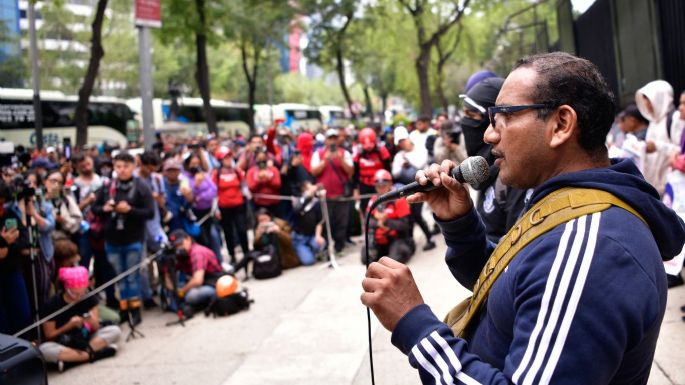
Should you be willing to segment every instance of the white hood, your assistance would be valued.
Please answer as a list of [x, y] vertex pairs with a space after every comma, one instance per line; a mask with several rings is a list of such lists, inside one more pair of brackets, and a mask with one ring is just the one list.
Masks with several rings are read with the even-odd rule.
[[[664, 119], [673, 108], [673, 88], [668, 82], [661, 80], [656, 80], [647, 84], [638, 90], [635, 95], [635, 101], [641, 114], [651, 122], [653, 123], [657, 123]], [[647, 107], [643, 95], [651, 102], [653, 109], [651, 114]]]

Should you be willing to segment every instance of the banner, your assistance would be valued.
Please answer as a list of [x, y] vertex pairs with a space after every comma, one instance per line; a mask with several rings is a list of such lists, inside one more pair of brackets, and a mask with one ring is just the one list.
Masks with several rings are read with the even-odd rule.
[[135, 22], [136, 26], [159, 28], [161, 27], [161, 0], [135, 0]]

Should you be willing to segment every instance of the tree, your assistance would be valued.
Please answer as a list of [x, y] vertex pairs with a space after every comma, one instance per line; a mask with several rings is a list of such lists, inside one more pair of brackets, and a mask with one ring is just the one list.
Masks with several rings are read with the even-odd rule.
[[[233, 40], [239, 49], [242, 69], [247, 83], [249, 108], [253, 111], [256, 100], [256, 96], [262, 61], [267, 59], [267, 55], [272, 51], [275, 44], [282, 43], [282, 38], [288, 31], [294, 16], [294, 10], [289, 6], [278, 0], [232, 0], [226, 15], [224, 30], [226, 36]], [[254, 116], [249, 113], [248, 123], [253, 133], [255, 129]], [[292, 27], [296, 28], [299, 26], [295, 23]]]
[[100, 61], [105, 53], [102, 44], [102, 27], [108, 0], [98, 0], [94, 18], [91, 26], [92, 30], [91, 43], [91, 53], [87, 71], [80, 89], [78, 93], [78, 100], [75, 113], [76, 135], [76, 145], [80, 147], [87, 143], [88, 113], [88, 107], [89, 101], [98, 72]]
[[460, 42], [463, 27], [460, 23], [456, 32], [456, 36], [452, 38], [452, 41], [448, 41], [448, 35], [439, 38], [436, 47], [438, 55], [436, 66], [437, 78], [435, 87], [437, 96], [444, 113], [448, 112], [449, 103], [444, 91], [445, 75], [445, 66], [452, 55], [456, 50]]
[[348, 32], [355, 18], [355, 13], [358, 6], [356, 0], [309, 0], [300, 2], [304, 13], [309, 14], [312, 22], [310, 31], [311, 39], [305, 53], [311, 60], [325, 68], [334, 68], [338, 78], [341, 90], [350, 113], [355, 117], [352, 100], [347, 83], [345, 66], [346, 54], [349, 44]]
[[[460, 21], [470, 1], [471, 0], [461, 0], [461, 4], [454, 4], [443, 2], [436, 4], [428, 0], [414, 0], [412, 5], [410, 0], [398, 0], [401, 5], [408, 11], [414, 22], [419, 52], [415, 60], [415, 68], [419, 84], [420, 98], [420, 111], [422, 115], [432, 115], [432, 105], [429, 76], [431, 53], [441, 37]], [[430, 25], [436, 25], [434, 30], [430, 33]], [[442, 17], [442, 11], [445, 11], [446, 17]], [[431, 11], [436, 11], [434, 15]]]

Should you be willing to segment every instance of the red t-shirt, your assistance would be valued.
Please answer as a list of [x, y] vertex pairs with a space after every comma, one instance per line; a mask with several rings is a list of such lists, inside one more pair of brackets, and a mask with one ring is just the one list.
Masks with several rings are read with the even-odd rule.
[[[225, 168], [221, 168], [213, 171], [212, 176], [212, 180], [217, 184], [218, 198], [218, 206], [222, 208], [231, 208], [239, 206], [243, 204], [244, 200], [241, 190], [240, 184], [244, 179], [244, 172], [238, 168], [234, 168], [229, 170]], [[217, 179], [217, 171], [221, 172]]]

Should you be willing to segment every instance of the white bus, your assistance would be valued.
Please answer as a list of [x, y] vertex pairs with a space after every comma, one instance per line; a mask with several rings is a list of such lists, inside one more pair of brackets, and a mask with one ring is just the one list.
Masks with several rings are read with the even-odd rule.
[[[177, 98], [178, 108], [173, 117], [171, 100], [153, 99], [153, 128], [157, 132], [181, 136], [207, 136], [208, 131], [204, 115], [202, 98]], [[248, 104], [235, 103], [212, 99], [211, 103], [216, 119], [219, 134], [227, 133], [232, 137], [239, 133], [245, 135], [249, 133], [248, 119], [250, 112]], [[138, 126], [142, 128], [142, 107], [140, 97], [127, 100], [128, 105], [135, 114], [138, 121]]]
[[[136, 124], [133, 114], [124, 101], [116, 98], [108, 97], [91, 97], [88, 106], [88, 144], [101, 144], [105, 142], [118, 145], [123, 147], [127, 145], [127, 132], [135, 129]], [[32, 99], [33, 91], [29, 89], [20, 89], [0, 88], [0, 139], [28, 147], [35, 147], [36, 141], [35, 118]], [[76, 129], [74, 119], [78, 96], [67, 96], [60, 92], [54, 91], [41, 91], [41, 103], [43, 127], [43, 142], [45, 147], [62, 145], [63, 138], [70, 138], [71, 143], [76, 143]]]
[[334, 105], [320, 105], [319, 109], [322, 118], [323, 124], [329, 127], [344, 127], [350, 124], [350, 119], [346, 117], [344, 109], [342, 107]]
[[264, 104], [255, 105], [255, 120], [256, 126], [263, 130], [271, 126], [272, 121], [271, 117], [273, 114], [273, 121], [281, 121], [284, 127], [288, 128], [292, 133], [298, 133], [302, 130], [306, 130], [315, 132], [322, 128], [322, 123], [321, 112], [315, 107], [303, 104], [289, 103], [282, 103], [273, 106]]

